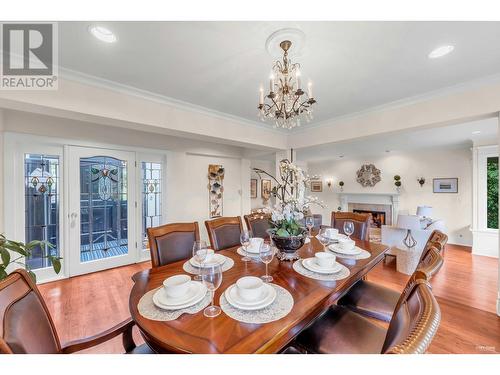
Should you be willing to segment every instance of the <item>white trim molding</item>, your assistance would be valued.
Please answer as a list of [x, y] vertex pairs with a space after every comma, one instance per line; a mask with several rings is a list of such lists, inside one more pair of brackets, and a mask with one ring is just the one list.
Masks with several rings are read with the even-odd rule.
[[498, 145], [491, 145], [489, 146], [477, 146], [472, 149], [473, 157], [473, 216], [472, 233], [473, 239], [472, 254], [494, 257], [499, 257], [498, 233], [498, 229], [492, 229], [487, 227], [487, 173], [486, 168], [487, 158], [498, 156]]

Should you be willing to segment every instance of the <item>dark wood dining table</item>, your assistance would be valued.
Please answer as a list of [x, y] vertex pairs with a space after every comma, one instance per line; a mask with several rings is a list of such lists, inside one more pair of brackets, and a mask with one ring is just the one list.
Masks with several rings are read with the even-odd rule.
[[[350, 287], [362, 278], [376, 265], [382, 260], [388, 247], [384, 245], [365, 241], [356, 240], [357, 246], [370, 252], [370, 258], [359, 260], [336, 258], [340, 262], [350, 269], [350, 274], [347, 278], [335, 281], [320, 281], [306, 277], [293, 270], [291, 262], [282, 262], [275, 258], [269, 265], [269, 274], [273, 276], [274, 283], [287, 289], [293, 295], [294, 305], [289, 315], [274, 322], [263, 324], [250, 324], [237, 321], [222, 313], [214, 318], [208, 318], [203, 315], [203, 310], [195, 314], [184, 314], [172, 321], [158, 321], [147, 319], [140, 314], [137, 307], [140, 298], [147, 292], [160, 286], [165, 279], [172, 275], [185, 273], [182, 268], [184, 260], [164, 266], [139, 272], [133, 278], [135, 282], [129, 300], [129, 306], [131, 314], [145, 340], [152, 349], [160, 353], [277, 353], [296, 337], [299, 333], [332, 304], [348, 291]], [[220, 295], [241, 277], [247, 275], [260, 276], [265, 273], [265, 264], [255, 261], [243, 262], [240, 255], [236, 253], [237, 247], [218, 252], [235, 260], [234, 266], [223, 274], [223, 282], [215, 294], [215, 303], [218, 304]], [[313, 256], [315, 252], [324, 250], [322, 246], [314, 236], [309, 243], [304, 245], [298, 252], [302, 258]]]

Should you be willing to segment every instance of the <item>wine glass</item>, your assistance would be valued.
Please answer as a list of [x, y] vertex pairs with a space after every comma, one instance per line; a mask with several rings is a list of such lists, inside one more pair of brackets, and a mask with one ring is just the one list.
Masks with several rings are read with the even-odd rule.
[[241, 232], [240, 237], [240, 242], [244, 251], [245, 256], [240, 260], [245, 261], [243, 262], [251, 261], [251, 259], [248, 255], [247, 248], [250, 244], [251, 240], [251, 233], [248, 231], [245, 230]]
[[199, 274], [194, 276], [193, 280], [197, 281], [201, 281], [202, 280], [201, 275], [201, 270], [203, 267], [203, 262], [206, 260], [208, 252], [208, 247], [205, 241], [201, 240], [198, 240], [194, 242], [192, 250], [193, 259], [199, 264]]
[[354, 233], [354, 223], [351, 221], [345, 221], [343, 225], [343, 228], [344, 232], [348, 237], [350, 240], [350, 236]]
[[210, 264], [204, 267], [201, 271], [202, 281], [207, 288], [211, 293], [211, 302], [210, 306], [206, 307], [203, 314], [207, 317], [214, 317], [218, 316], [221, 312], [221, 308], [214, 305], [214, 300], [215, 292], [220, 286], [222, 282], [222, 267], [218, 264]]
[[311, 235], [311, 231], [314, 226], [314, 217], [310, 216], [307, 216], [305, 219], [305, 224], [309, 232], [309, 237], [313, 237]]
[[266, 243], [262, 243], [259, 249], [259, 257], [261, 261], [265, 264], [266, 273], [265, 276], [261, 276], [261, 279], [265, 282], [269, 283], [269, 282], [273, 281], [273, 277], [269, 275], [268, 274], [268, 264], [273, 260], [274, 252], [274, 247], [270, 244]]
[[323, 246], [323, 251], [327, 250], [326, 249], [326, 245], [328, 245], [330, 241], [329, 237], [327, 236], [327, 232], [328, 228], [321, 228], [317, 237], [319, 241]]

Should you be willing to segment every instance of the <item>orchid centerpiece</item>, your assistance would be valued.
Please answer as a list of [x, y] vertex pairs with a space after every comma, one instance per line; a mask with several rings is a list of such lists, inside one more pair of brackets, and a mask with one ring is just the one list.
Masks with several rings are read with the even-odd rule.
[[[311, 213], [310, 206], [314, 204], [323, 207], [323, 204], [315, 197], [305, 195], [306, 189], [310, 182], [309, 176], [298, 166], [286, 159], [280, 161], [279, 168], [279, 176], [275, 177], [263, 170], [258, 168], [252, 168], [261, 178], [263, 174], [275, 180], [275, 185], [271, 191], [271, 195], [276, 198], [276, 204], [271, 208], [265, 208], [266, 213], [270, 214], [270, 220], [271, 228], [269, 232], [278, 249], [286, 253], [295, 253], [304, 243], [307, 231], [304, 224], [304, 216]], [[288, 257], [295, 259], [295, 256]]]

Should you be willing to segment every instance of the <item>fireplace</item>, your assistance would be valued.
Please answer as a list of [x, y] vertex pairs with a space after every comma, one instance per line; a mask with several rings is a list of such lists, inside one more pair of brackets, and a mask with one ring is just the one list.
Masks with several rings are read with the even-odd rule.
[[381, 226], [386, 224], [386, 213], [382, 211], [367, 210], [359, 209], [353, 209], [354, 214], [355, 213], [364, 213], [364, 214], [368, 213], [372, 215], [372, 219], [371, 226], [373, 228], [381, 228]]

